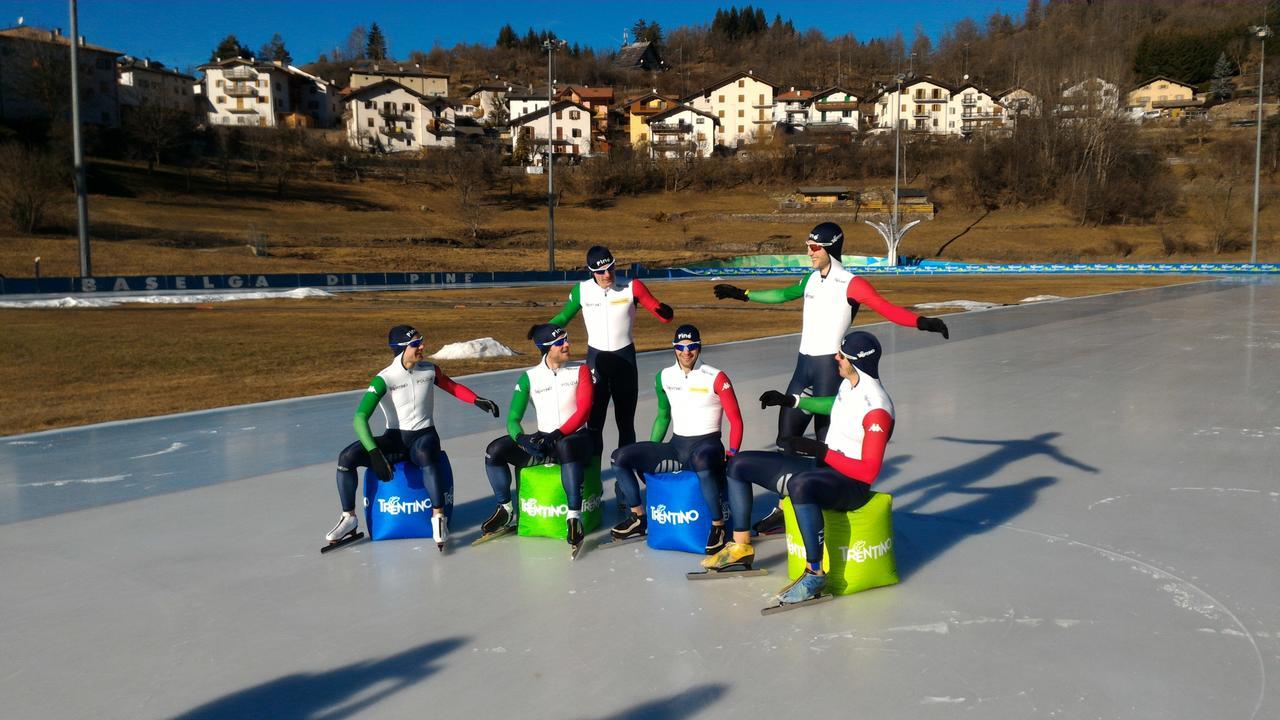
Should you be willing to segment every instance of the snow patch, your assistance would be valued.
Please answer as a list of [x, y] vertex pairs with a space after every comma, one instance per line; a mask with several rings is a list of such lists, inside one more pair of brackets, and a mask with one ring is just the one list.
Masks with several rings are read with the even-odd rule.
[[479, 339], [444, 345], [438, 352], [429, 357], [434, 360], [458, 360], [516, 356], [518, 353], [491, 337], [486, 337]]
[[1051, 301], [1065, 299], [1061, 296], [1049, 294], [1045, 294], [1043, 295], [1038, 295], [1025, 298], [1020, 301], [1020, 303], [1030, 303]]
[[927, 309], [934, 309], [957, 308], [970, 311], [991, 309], [992, 308], [1001, 307], [1001, 304], [988, 302], [957, 299], [937, 302], [920, 303], [915, 305], [916, 308]]
[[921, 704], [939, 704], [943, 703], [954, 704], [967, 702], [965, 697], [958, 697], [960, 698], [945, 696], [927, 696], [921, 700]]
[[287, 291], [263, 291], [202, 294], [138, 295], [125, 295], [105, 297], [66, 297], [51, 299], [8, 301], [0, 302], [0, 308], [32, 309], [49, 308], [97, 308], [112, 307], [127, 303], [158, 304], [192, 304], [249, 300], [274, 299], [302, 299], [332, 297], [333, 293], [313, 288], [299, 288]]
[[19, 487], [42, 487], [47, 486], [60, 487], [71, 484], [98, 484], [116, 482], [131, 476], [131, 473], [102, 477], [79, 479], [75, 479], [48, 481], [20, 484]]
[[888, 628], [887, 632], [907, 631], [910, 632], [930, 632], [940, 634], [948, 634], [949, 630], [948, 622], [938, 622], [928, 624], [908, 626], [903, 626]]
[[174, 442], [166, 449], [151, 453], [131, 457], [128, 459], [139, 459], [157, 456], [174, 452], [186, 447], [187, 445], [181, 442]]

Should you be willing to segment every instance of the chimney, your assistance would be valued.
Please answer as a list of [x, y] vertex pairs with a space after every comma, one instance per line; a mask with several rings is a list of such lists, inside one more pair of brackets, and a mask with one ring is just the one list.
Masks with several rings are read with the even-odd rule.
[[78, 38], [78, 43], [80, 47], [84, 47], [86, 44], [85, 40], [85, 36], [81, 35]]

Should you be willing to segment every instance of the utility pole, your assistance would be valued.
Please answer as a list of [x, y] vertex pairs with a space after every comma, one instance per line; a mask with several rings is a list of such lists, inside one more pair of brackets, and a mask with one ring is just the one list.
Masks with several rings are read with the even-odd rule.
[[1250, 263], [1257, 263], [1257, 253], [1259, 214], [1259, 194], [1262, 128], [1263, 120], [1263, 74], [1265, 62], [1265, 38], [1272, 34], [1269, 27], [1265, 25], [1253, 26], [1249, 29], [1261, 40], [1258, 88], [1258, 104], [1256, 124], [1255, 169], [1253, 195], [1253, 208]]
[[91, 277], [91, 261], [88, 231], [87, 176], [84, 163], [81, 124], [79, 81], [78, 46], [79, 41], [77, 4], [76, 0], [69, 0], [70, 24], [70, 38], [71, 110], [72, 115], [74, 179], [77, 197], [77, 212], [80, 262], [80, 277]]
[[568, 41], [551, 38], [543, 42], [543, 46], [548, 56], [547, 96], [548, 100], [547, 116], [548, 118], [547, 157], [547, 165], [546, 169], [548, 183], [547, 187], [548, 221], [548, 270], [554, 272], [555, 268], [555, 239], [554, 216], [555, 197], [554, 192], [554, 128], [552, 107], [553, 101], [553, 76], [552, 61], [554, 50], [563, 48]]

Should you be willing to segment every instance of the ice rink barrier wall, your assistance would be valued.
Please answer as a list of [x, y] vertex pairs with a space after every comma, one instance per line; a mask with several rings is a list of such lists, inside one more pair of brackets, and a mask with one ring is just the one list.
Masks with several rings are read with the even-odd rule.
[[[192, 275], [132, 275], [83, 277], [0, 278], [0, 295], [39, 294], [151, 293], [204, 292], [313, 288], [334, 290], [413, 289], [440, 289], [472, 286], [577, 282], [585, 277], [585, 269], [559, 271], [517, 272], [382, 272]], [[938, 264], [926, 263], [898, 267], [866, 266], [854, 268], [861, 275], [980, 275], [987, 274], [1140, 275], [1152, 274], [1225, 275], [1280, 274], [1280, 263], [1112, 263]], [[646, 268], [638, 265], [622, 270], [621, 275], [650, 279], [685, 279], [702, 277], [799, 275], [809, 271], [805, 267]]]

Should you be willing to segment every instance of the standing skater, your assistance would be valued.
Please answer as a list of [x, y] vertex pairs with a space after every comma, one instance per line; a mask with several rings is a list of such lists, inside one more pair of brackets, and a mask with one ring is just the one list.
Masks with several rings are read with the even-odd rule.
[[[886, 300], [865, 280], [849, 272], [840, 262], [844, 236], [839, 224], [824, 222], [814, 227], [807, 239], [807, 252], [814, 270], [794, 285], [782, 288], [749, 291], [727, 284], [716, 285], [714, 291], [717, 298], [775, 304], [804, 298], [801, 340], [795, 368], [786, 392], [798, 395], [811, 388], [813, 396], [832, 396], [841, 379], [829, 359], [838, 350], [841, 339], [848, 330], [860, 306], [864, 304], [895, 324], [941, 334], [949, 339], [949, 329], [941, 319], [917, 315]], [[778, 438], [804, 436], [811, 415], [793, 407], [784, 407], [779, 411]], [[780, 509], [776, 508], [754, 528], [761, 534], [781, 533], [783, 519]], [[813, 416], [815, 437], [820, 441], [825, 439], [829, 422], [827, 417]]]
[[[743, 425], [737, 400], [728, 376], [716, 368], [700, 363], [701, 340], [698, 328], [687, 324], [677, 328], [672, 342], [676, 363], [657, 372], [655, 381], [658, 409], [649, 441], [618, 448], [613, 455], [619, 489], [630, 511], [611, 531], [615, 542], [642, 537], [647, 533], [646, 515], [640, 501], [639, 483], [645, 472], [672, 471], [689, 468], [695, 472], [712, 517], [712, 528], [706, 544], [706, 554], [715, 554], [726, 544], [726, 537], [721, 502], [726, 456], [735, 456], [741, 444]], [[727, 417], [730, 427], [728, 453], [721, 439], [721, 417]], [[662, 443], [669, 426], [673, 426], [671, 443]]]
[[[388, 343], [395, 356], [389, 365], [373, 377], [355, 413], [353, 424], [358, 440], [344, 449], [338, 457], [337, 480], [343, 514], [325, 539], [331, 546], [356, 538], [355, 497], [358, 483], [356, 467], [369, 467], [381, 481], [390, 481], [393, 471], [386, 455], [404, 456], [422, 469], [424, 482], [432, 504], [432, 535], [439, 549], [443, 550], [447, 537], [447, 522], [444, 516], [445, 499], [436, 464], [440, 448], [440, 439], [433, 422], [434, 388], [439, 387], [455, 397], [497, 417], [499, 408], [493, 401], [480, 397], [470, 389], [450, 379], [441, 368], [424, 359], [423, 338], [417, 330], [407, 325], [397, 325], [388, 332]], [[386, 421], [386, 432], [374, 438], [369, 427], [369, 418], [376, 408], [381, 409]]]
[[[517, 517], [511, 501], [512, 466], [527, 467], [551, 461], [561, 464], [561, 477], [568, 502], [567, 539], [576, 558], [585, 536], [581, 519], [582, 493], [586, 462], [591, 454], [591, 438], [584, 425], [592, 407], [592, 373], [586, 364], [570, 361], [569, 339], [563, 328], [551, 323], [532, 327], [530, 336], [542, 355], [540, 363], [524, 372], [517, 382], [509, 409], [507, 422], [508, 434], [493, 440], [486, 449], [485, 470], [498, 504], [494, 512], [482, 525], [483, 536], [476, 542], [488, 540], [515, 530]], [[536, 417], [536, 433], [524, 433], [522, 420], [531, 399]]]
[[879, 341], [869, 332], [853, 331], [844, 338], [835, 359], [841, 381], [834, 397], [803, 397], [768, 391], [763, 395], [768, 405], [800, 408], [831, 417], [826, 443], [805, 437], [785, 436], [780, 444], [792, 453], [815, 457], [817, 465], [803, 468], [799, 459], [776, 453], [748, 452], [735, 457], [728, 467], [728, 485], [734, 523], [733, 541], [715, 556], [704, 560], [702, 565], [713, 573], [750, 568], [754, 555], [746, 520], [751, 515], [752, 482], [790, 496], [805, 548], [806, 564], [805, 574], [778, 592], [779, 606], [797, 605], [820, 599], [827, 580], [821, 566], [823, 547], [823, 509], [850, 511], [863, 506], [870, 498], [870, 487], [879, 474], [895, 421], [893, 403], [879, 380], [878, 365], [882, 351]]
[[638, 279], [616, 279], [614, 257], [606, 247], [596, 245], [587, 250], [587, 268], [593, 276], [573, 286], [563, 310], [548, 322], [564, 329], [580, 310], [587, 330], [587, 364], [595, 372], [596, 382], [588, 427], [595, 445], [594, 453], [603, 454], [603, 429], [609, 404], [612, 399], [618, 434], [618, 448], [635, 442], [634, 417], [638, 393], [638, 372], [632, 330], [637, 302], [663, 323], [668, 323], [674, 316], [673, 309], [658, 301]]

